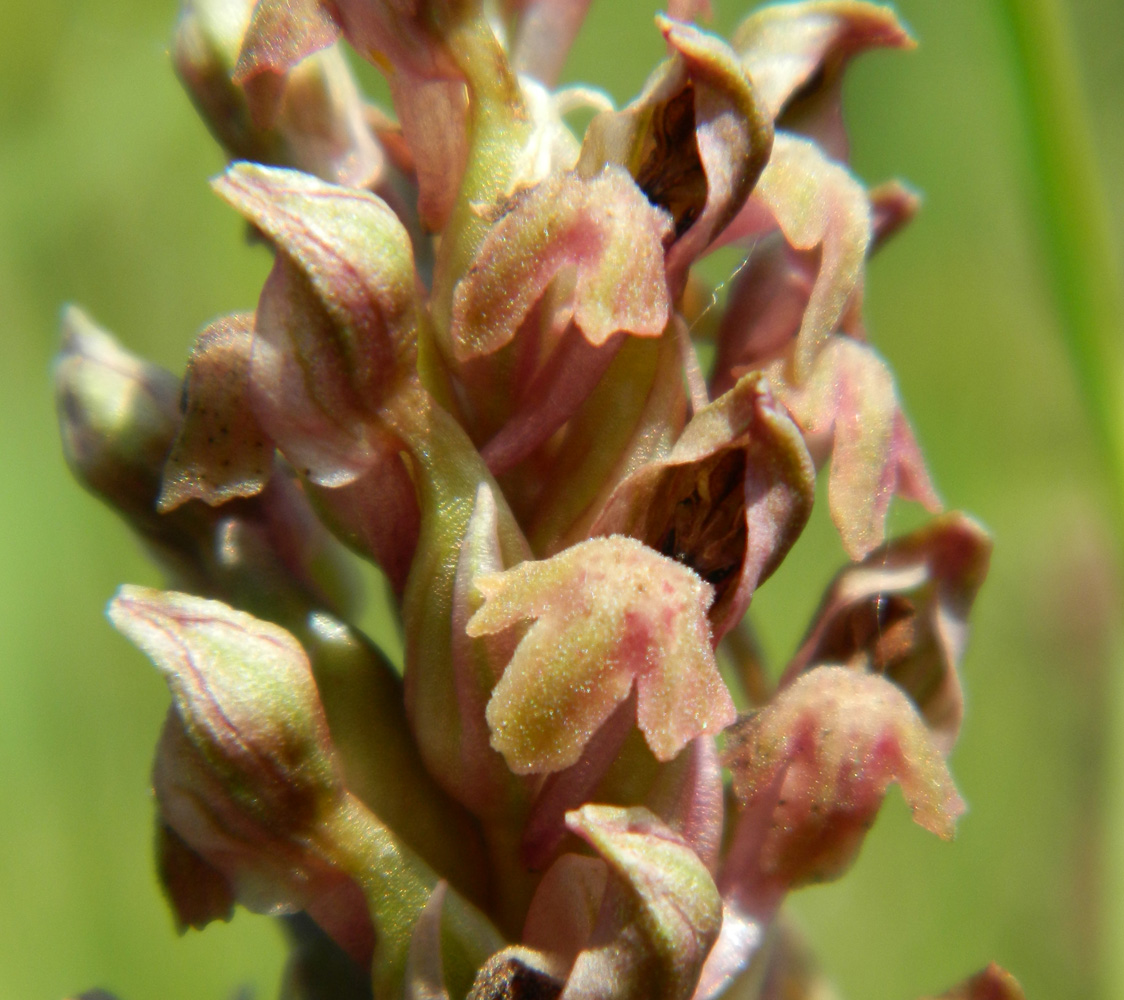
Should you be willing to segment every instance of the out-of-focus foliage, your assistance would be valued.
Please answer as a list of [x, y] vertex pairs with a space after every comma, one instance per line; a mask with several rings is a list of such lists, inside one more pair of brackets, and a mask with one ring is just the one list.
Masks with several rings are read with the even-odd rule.
[[[1012, 47], [995, 0], [905, 0], [897, 6], [922, 43], [916, 53], [873, 55], [854, 69], [846, 97], [857, 171], [868, 183], [902, 175], [926, 195], [921, 217], [871, 265], [867, 301], [872, 336], [893, 365], [914, 426], [948, 504], [977, 514], [996, 536], [991, 577], [979, 600], [964, 672], [969, 704], [953, 766], [969, 808], [953, 850], [912, 827], [896, 794], [847, 880], [797, 895], [794, 908], [845, 995], [891, 997], [941, 989], [992, 957], [1018, 975], [1029, 996], [1092, 997], [1096, 975], [1107, 650], [1105, 636], [1120, 604], [1093, 446], [1058, 336], [1037, 222], [1022, 95], [1012, 79]], [[171, 73], [166, 45], [174, 5], [143, 0], [48, 0], [32, 5], [0, 0], [0, 380], [0, 453], [6, 461], [0, 499], [0, 755], [0, 996], [60, 997], [96, 981], [123, 996], [223, 997], [244, 983], [273, 994], [282, 948], [271, 923], [242, 912], [230, 926], [178, 940], [152, 873], [148, 760], [167, 702], [162, 682], [96, 612], [121, 580], [158, 582], [121, 524], [72, 485], [58, 452], [47, 376], [61, 300], [81, 300], [136, 351], [180, 371], [192, 337], [214, 314], [252, 307], [269, 260], [244, 248], [242, 227], [202, 182], [223, 163]], [[1117, 0], [1091, 0], [1074, 13], [1098, 148], [1107, 167], [1116, 233], [1124, 227], [1124, 74], [1116, 50], [1124, 19]], [[805, 542], [755, 604], [767, 655], [778, 666], [794, 650], [825, 580], [843, 559], [821, 497]], [[655, 4], [600, 0], [564, 77], [609, 81], [618, 101], [634, 94], [663, 44], [648, 18]], [[731, 0], [718, 0], [717, 27], [729, 30], [745, 9]], [[890, 524], [895, 534], [910, 526], [900, 510]]]

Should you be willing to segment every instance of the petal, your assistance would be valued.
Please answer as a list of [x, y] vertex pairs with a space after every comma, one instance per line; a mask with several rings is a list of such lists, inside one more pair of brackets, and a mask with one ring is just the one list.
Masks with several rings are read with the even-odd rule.
[[[696, 28], [657, 16], [657, 22], [674, 53], [683, 61], [693, 104], [690, 127], [694, 132], [694, 142], [687, 141], [688, 148], [694, 148], [705, 180], [705, 202], [690, 211], [697, 216], [671, 249], [668, 258], [668, 273], [685, 276], [686, 269], [719, 235], [741, 209], [765, 167], [774, 141], [771, 117], [761, 103], [754, 84], [737, 61], [735, 53], [721, 40]], [[644, 165], [652, 178], [669, 168]], [[640, 183], [650, 195], [651, 184]]]
[[272, 439], [263, 431], [248, 401], [250, 358], [254, 335], [252, 315], [238, 314], [215, 321], [200, 334], [193, 349], [185, 379], [184, 420], [165, 466], [163, 487], [157, 504], [161, 511], [169, 511], [195, 496], [215, 507], [236, 496], [251, 496], [261, 491], [273, 467]]
[[[322, 0], [257, 0], [242, 45], [242, 49], [233, 77], [235, 83], [246, 85], [262, 75], [282, 76], [308, 56], [334, 43], [340, 35], [340, 30], [330, 6]], [[260, 103], [254, 115], [262, 122], [269, 119], [269, 104]], [[253, 108], [253, 88], [248, 88]]]
[[567, 55], [589, 7], [590, 0], [526, 0], [522, 4], [512, 49], [512, 66], [518, 73], [531, 75], [549, 88], [556, 85]]
[[542, 490], [532, 517], [529, 534], [536, 551], [552, 553], [588, 537], [589, 529], [617, 486], [642, 464], [667, 455], [687, 419], [687, 404], [680, 353], [674, 336], [665, 335], [657, 340], [626, 338], [596, 387], [568, 423], [564, 435], [543, 463]]
[[515, 207], [494, 226], [480, 247], [472, 267], [457, 286], [454, 297], [452, 335], [456, 357], [462, 361], [498, 350], [510, 341], [524, 318], [558, 273], [569, 266], [577, 269], [573, 318], [589, 342], [597, 346], [618, 330], [640, 336], [659, 336], [670, 314], [661, 244], [671, 225], [663, 212], [653, 207], [623, 170], [610, 168], [589, 179], [570, 173], [550, 177], [520, 197]]
[[333, 534], [353, 550], [372, 561], [382, 569], [397, 595], [403, 591], [418, 539], [420, 516], [412, 479], [401, 455], [402, 445], [396, 436], [376, 428], [368, 436], [376, 456], [369, 470], [348, 485], [334, 488], [322, 487], [310, 481], [304, 484], [320, 518]]
[[227, 922], [233, 917], [234, 896], [233, 889], [222, 872], [212, 866], [189, 846], [165, 821], [157, 819], [157, 868], [159, 880], [172, 907], [178, 932], [182, 933], [188, 928], [201, 929], [215, 919]]
[[315, 484], [331, 488], [347, 486], [375, 469], [385, 454], [386, 435], [368, 404], [375, 401], [358, 393], [353, 372], [339, 341], [335, 323], [301, 270], [285, 256], [278, 256], [263, 288], [256, 316], [256, 331], [251, 358], [249, 395], [254, 414], [292, 466]]
[[790, 246], [799, 251], [819, 250], [819, 265], [798, 334], [794, 365], [797, 381], [803, 381], [828, 337], [837, 329], [854, 295], [861, 298], [865, 258], [871, 238], [870, 208], [863, 186], [843, 167], [828, 160], [813, 142], [785, 133], [776, 134], [772, 154], [752, 197], [739, 217], [728, 227], [723, 239], [733, 239], [759, 227], [761, 208], [768, 209]]
[[749, 72], [770, 118], [776, 118], [789, 100], [825, 69], [834, 75], [841, 72], [847, 61], [867, 49], [881, 46], [912, 47], [912, 40], [889, 7], [852, 0], [817, 0], [813, 2], [772, 4], [750, 14], [734, 33], [732, 44]]
[[616, 489], [591, 529], [592, 535], [628, 534], [693, 569], [717, 589], [710, 615], [716, 640], [741, 619], [757, 586], [773, 572], [798, 536], [809, 516], [814, 494], [814, 469], [798, 430], [772, 396], [765, 378], [758, 373], [743, 377], [734, 388], [693, 416], [668, 457], [643, 466]]
[[952, 512], [870, 554], [865, 560], [840, 572], [825, 595], [811, 629], [782, 679], [782, 686], [821, 662], [837, 663], [886, 675], [908, 694], [932, 731], [941, 751], [947, 754], [957, 739], [963, 712], [963, 699], [957, 667], [967, 638], [967, 617], [987, 570], [992, 545], [986, 534], [971, 518]]
[[899, 404], [892, 376], [887, 366], [871, 347], [845, 336], [832, 336], [816, 359], [805, 385], [787, 385], [781, 364], [769, 368], [780, 397], [808, 438], [830, 438], [832, 461], [829, 483], [829, 506], [847, 553], [854, 559], [862, 558], [883, 541], [886, 512], [894, 493], [919, 501], [932, 512], [941, 506], [929, 480], [915, 440]]
[[467, 624], [470, 636], [499, 632], [531, 618], [537, 619], [520, 642], [488, 705], [487, 716], [493, 744], [517, 773], [550, 773], [575, 764], [585, 744], [636, 684], [638, 724], [657, 759], [665, 761], [675, 756], [689, 740], [705, 732], [717, 732], [731, 721], [734, 708], [714, 662], [706, 613], [714, 591], [690, 571], [631, 539], [617, 537], [581, 542], [547, 561], [523, 563], [508, 572], [476, 580], [486, 602]]
[[921, 205], [921, 196], [907, 185], [897, 180], [891, 180], [871, 189], [869, 193], [871, 209], [873, 236], [870, 252], [876, 251], [913, 219]]
[[594, 931], [608, 879], [608, 867], [601, 859], [567, 852], [558, 858], [541, 879], [527, 913], [522, 939], [526, 945], [549, 954], [568, 969], [582, 950], [587, 946]]
[[715, 36], [658, 15], [657, 22], [674, 55], [653, 73], [640, 97], [619, 112], [609, 111], [597, 116], [586, 130], [578, 171], [591, 175], [606, 164], [617, 164], [630, 171], [651, 203], [665, 208], [674, 217], [676, 241], [668, 254], [669, 279], [676, 290], [686, 278], [686, 269], [738, 213], [766, 163], [773, 137], [772, 123], [759, 104], [752, 84], [731, 48]]
[[238, 163], [229, 168], [213, 185], [221, 196], [272, 239], [300, 267], [339, 330], [339, 338], [357, 389], [378, 399], [402, 370], [412, 368], [416, 349], [415, 276], [410, 238], [393, 211], [375, 195], [332, 185], [298, 172]]
[[378, 460], [377, 431], [372, 425], [389, 395], [414, 373], [417, 319], [412, 254], [408, 235], [392, 211], [376, 196], [330, 185], [298, 172], [235, 164], [215, 184], [216, 190], [283, 249], [259, 304], [251, 374], [253, 404], [263, 424], [295, 466], [321, 485], [343, 486], [357, 478]]
[[952, 838], [956, 819], [965, 810], [945, 764], [921, 719], [901, 690], [882, 677], [824, 665], [802, 675], [764, 708], [744, 719], [729, 731], [724, 762], [733, 771], [735, 792], [746, 811], [742, 821], [759, 811], [765, 836], [740, 843], [728, 862], [747, 882], [756, 878], [781, 890], [838, 876], [851, 864], [891, 782], [898, 782], [918, 824], [946, 839]]
[[646, 799], [647, 806], [684, 840], [712, 874], [716, 870], [721, 843], [724, 815], [724, 794], [722, 776], [714, 736], [701, 736], [690, 742], [680, 755], [660, 769], [656, 781]]
[[431, 232], [439, 232], [446, 226], [458, 193], [468, 156], [467, 97], [463, 83], [441, 79], [429, 79], [403, 71], [394, 75], [390, 81], [392, 95], [404, 138], [413, 156], [418, 193], [417, 209], [422, 225]]

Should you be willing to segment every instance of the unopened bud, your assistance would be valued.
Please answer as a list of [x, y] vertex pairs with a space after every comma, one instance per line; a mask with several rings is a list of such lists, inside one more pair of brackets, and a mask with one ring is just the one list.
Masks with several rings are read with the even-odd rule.
[[62, 316], [63, 344], [55, 369], [56, 395], [64, 453], [72, 470], [85, 487], [131, 518], [155, 518], [153, 503], [160, 489], [163, 462], [179, 426], [179, 382], [170, 373], [125, 351], [108, 332], [97, 326], [83, 311], [71, 305]]

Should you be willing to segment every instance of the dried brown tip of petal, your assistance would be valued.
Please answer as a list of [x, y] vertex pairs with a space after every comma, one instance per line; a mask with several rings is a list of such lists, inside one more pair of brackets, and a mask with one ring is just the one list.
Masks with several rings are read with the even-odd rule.
[[564, 971], [555, 967], [546, 956], [526, 948], [512, 947], [497, 953], [491, 957], [479, 971], [467, 1000], [555, 1000], [560, 997], [564, 986]]
[[182, 934], [189, 928], [201, 929], [214, 920], [229, 921], [233, 915], [234, 890], [224, 874], [211, 865], [188, 845], [171, 826], [158, 817], [156, 835], [157, 870], [159, 878], [173, 911], [178, 931]]
[[932, 1000], [1025, 1000], [1025, 993], [1016, 979], [1008, 972], [993, 962], [988, 967], [969, 979]]
[[253, 496], [262, 490], [271, 473], [273, 445], [255, 417], [248, 397], [254, 321], [253, 314], [238, 314], [215, 321], [201, 333], [192, 352], [184, 387], [184, 420], [164, 470], [163, 485], [157, 507], [164, 513], [195, 497], [215, 507], [238, 496]]

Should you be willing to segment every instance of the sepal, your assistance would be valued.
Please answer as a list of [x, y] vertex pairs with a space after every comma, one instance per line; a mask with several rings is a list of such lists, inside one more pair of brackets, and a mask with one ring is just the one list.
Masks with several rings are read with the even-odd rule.
[[715, 588], [716, 597], [709, 611], [715, 642], [741, 619], [755, 590], [779, 564], [803, 529], [814, 500], [814, 468], [797, 427], [774, 399], [767, 381], [758, 372], [743, 377], [730, 391], [694, 415], [668, 456], [644, 465], [618, 486], [589, 531], [593, 535], [627, 534], [691, 568]]
[[977, 523], [957, 511], [939, 517], [916, 532], [892, 542], [839, 573], [824, 596], [812, 626], [781, 680], [782, 687], [819, 663], [836, 663], [885, 675], [910, 696], [943, 753], [947, 754], [955, 743], [963, 714], [963, 697], [957, 668], [966, 643], [968, 614], [987, 571], [992, 542]]
[[628, 1000], [688, 1000], [694, 992], [702, 965], [718, 934], [722, 918], [721, 898], [706, 868], [688, 845], [647, 809], [588, 805], [566, 816], [571, 830], [590, 844], [607, 863], [612, 874], [590, 945], [578, 955], [563, 994], [564, 1000], [593, 1000], [604, 995], [605, 984], [613, 983], [615, 996]]
[[261, 427], [248, 401], [251, 354], [254, 337], [253, 315], [236, 314], [211, 323], [197, 338], [185, 377], [183, 422], [164, 468], [163, 483], [157, 506], [164, 513], [195, 497], [215, 507], [236, 496], [252, 496], [261, 491], [273, 468], [273, 442]]

